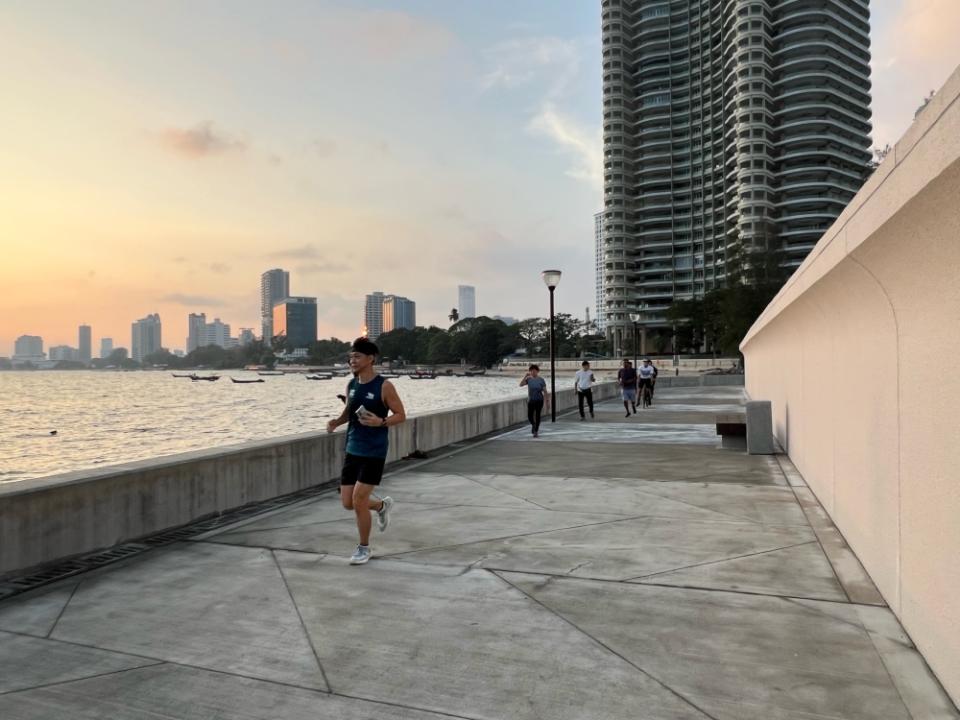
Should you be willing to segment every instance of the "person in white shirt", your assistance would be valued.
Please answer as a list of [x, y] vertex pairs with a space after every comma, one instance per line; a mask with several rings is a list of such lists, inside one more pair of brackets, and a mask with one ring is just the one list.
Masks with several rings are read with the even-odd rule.
[[650, 359], [645, 358], [639, 370], [639, 391], [642, 398], [644, 387], [649, 387], [651, 397], [650, 404], [652, 407], [652, 398], [654, 385], [657, 374], [657, 370], [653, 365]]
[[575, 389], [577, 393], [579, 410], [581, 421], [585, 420], [584, 403], [585, 399], [588, 405], [591, 418], [594, 418], [594, 409], [592, 391], [592, 384], [596, 381], [588, 361], [582, 361], [582, 369], [575, 373]]

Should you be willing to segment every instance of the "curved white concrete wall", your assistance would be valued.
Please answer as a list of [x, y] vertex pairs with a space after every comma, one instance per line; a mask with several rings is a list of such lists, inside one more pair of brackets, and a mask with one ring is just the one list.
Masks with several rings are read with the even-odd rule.
[[741, 346], [746, 362], [746, 389], [752, 398], [772, 400], [776, 434], [956, 703], [960, 698], [960, 373], [952, 360], [960, 353], [960, 74], [957, 70], [750, 330]]

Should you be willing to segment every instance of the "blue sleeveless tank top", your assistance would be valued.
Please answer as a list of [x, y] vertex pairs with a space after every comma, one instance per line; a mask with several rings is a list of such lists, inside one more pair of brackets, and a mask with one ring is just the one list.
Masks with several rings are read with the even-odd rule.
[[386, 418], [389, 411], [382, 398], [383, 376], [377, 375], [369, 383], [360, 383], [356, 377], [348, 385], [349, 420], [347, 433], [346, 450], [348, 454], [365, 457], [386, 458], [388, 443], [388, 429], [384, 427], [369, 427], [360, 423], [355, 412], [362, 406], [378, 417]]

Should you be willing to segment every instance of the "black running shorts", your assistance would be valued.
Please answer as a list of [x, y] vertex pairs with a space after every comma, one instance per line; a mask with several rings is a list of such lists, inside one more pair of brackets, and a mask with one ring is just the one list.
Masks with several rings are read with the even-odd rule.
[[352, 486], [358, 483], [376, 486], [380, 484], [382, 477], [386, 458], [367, 457], [354, 455], [347, 453], [341, 475], [341, 486]]

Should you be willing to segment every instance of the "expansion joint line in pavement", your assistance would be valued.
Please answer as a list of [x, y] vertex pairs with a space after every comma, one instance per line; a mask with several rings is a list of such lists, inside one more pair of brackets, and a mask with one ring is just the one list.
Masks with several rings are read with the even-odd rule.
[[514, 589], [545, 610], [572, 627], [576, 630], [613, 655], [617, 657], [657, 684], [678, 699], [710, 720], [719, 720], [678, 691], [648, 671], [585, 630], [561, 613], [552, 608], [509, 581], [506, 577], [495, 571], [489, 571], [495, 576], [510, 587]]
[[465, 479], [483, 487], [528, 503], [538, 508], [545, 510], [550, 510], [550, 509], [533, 501], [528, 498], [513, 494], [508, 491], [489, 485], [467, 475], [462, 473], [449, 473], [451, 474]]
[[386, 554], [379, 554], [379, 558], [389, 558], [430, 551], [451, 549], [489, 542], [540, 535], [615, 523], [644, 519], [647, 516], [632, 516], [628, 517], [618, 517], [608, 520], [565, 527], [514, 534], [446, 545], [433, 546]]
[[[539, 577], [545, 577], [551, 580], [573, 580], [581, 582], [602, 583], [639, 588], [656, 588], [671, 591], [692, 591], [730, 595], [741, 595], [753, 597], [774, 598], [792, 602], [805, 601], [849, 606], [858, 604], [824, 598], [788, 595], [781, 595], [773, 593], [738, 589], [712, 588], [693, 585], [646, 582], [640, 583], [628, 580], [582, 576], [572, 576], [568, 574], [561, 574], [538, 570], [523, 570], [512, 568], [504, 568], [488, 565], [481, 569], [495, 573], [501, 573], [505, 572], [520, 575], [529, 575]], [[460, 565], [442, 565], [446, 567], [464, 567]], [[472, 568], [468, 565], [462, 574], [468, 572]], [[877, 607], [868, 605], [862, 607]]]
[[296, 612], [304, 634], [308, 642], [328, 692], [334, 692], [330, 683], [313, 641], [313, 639], [304, 621], [297, 602], [287, 580], [286, 576], [274, 550], [270, 549], [270, 555], [278, 571], [291, 602]]
[[26, 692], [45, 689], [69, 684], [79, 682], [102, 678], [166, 664], [165, 661], [159, 660], [158, 661], [135, 667], [113, 670], [82, 677], [43, 683], [38, 685], [6, 691], [0, 691], [0, 697]]
[[[808, 510], [801, 501], [796, 489], [790, 482], [780, 460], [776, 459], [777, 466], [787, 483], [788, 487], [814, 533], [817, 542], [836, 580], [848, 602], [853, 604], [852, 599], [834, 564], [833, 558], [826, 550], [822, 540], [821, 535]], [[815, 495], [808, 487], [810, 494], [813, 495], [815, 502], [823, 509]], [[833, 525], [832, 521], [827, 513], [823, 510], [828, 522]], [[855, 560], [859, 563], [859, 559], [854, 555]]]
[[779, 551], [817, 543], [816, 539], [802, 542], [750, 553], [714, 560], [707, 561], [646, 574], [634, 577], [626, 578], [626, 582], [655, 577], [684, 570], [730, 562], [736, 560], [768, 554]]
[[80, 586], [86, 578], [82, 576], [79, 581], [74, 586], [71, 591], [68, 598], [59, 612], [50, 629], [45, 636], [46, 640], [50, 638], [62, 618]]

